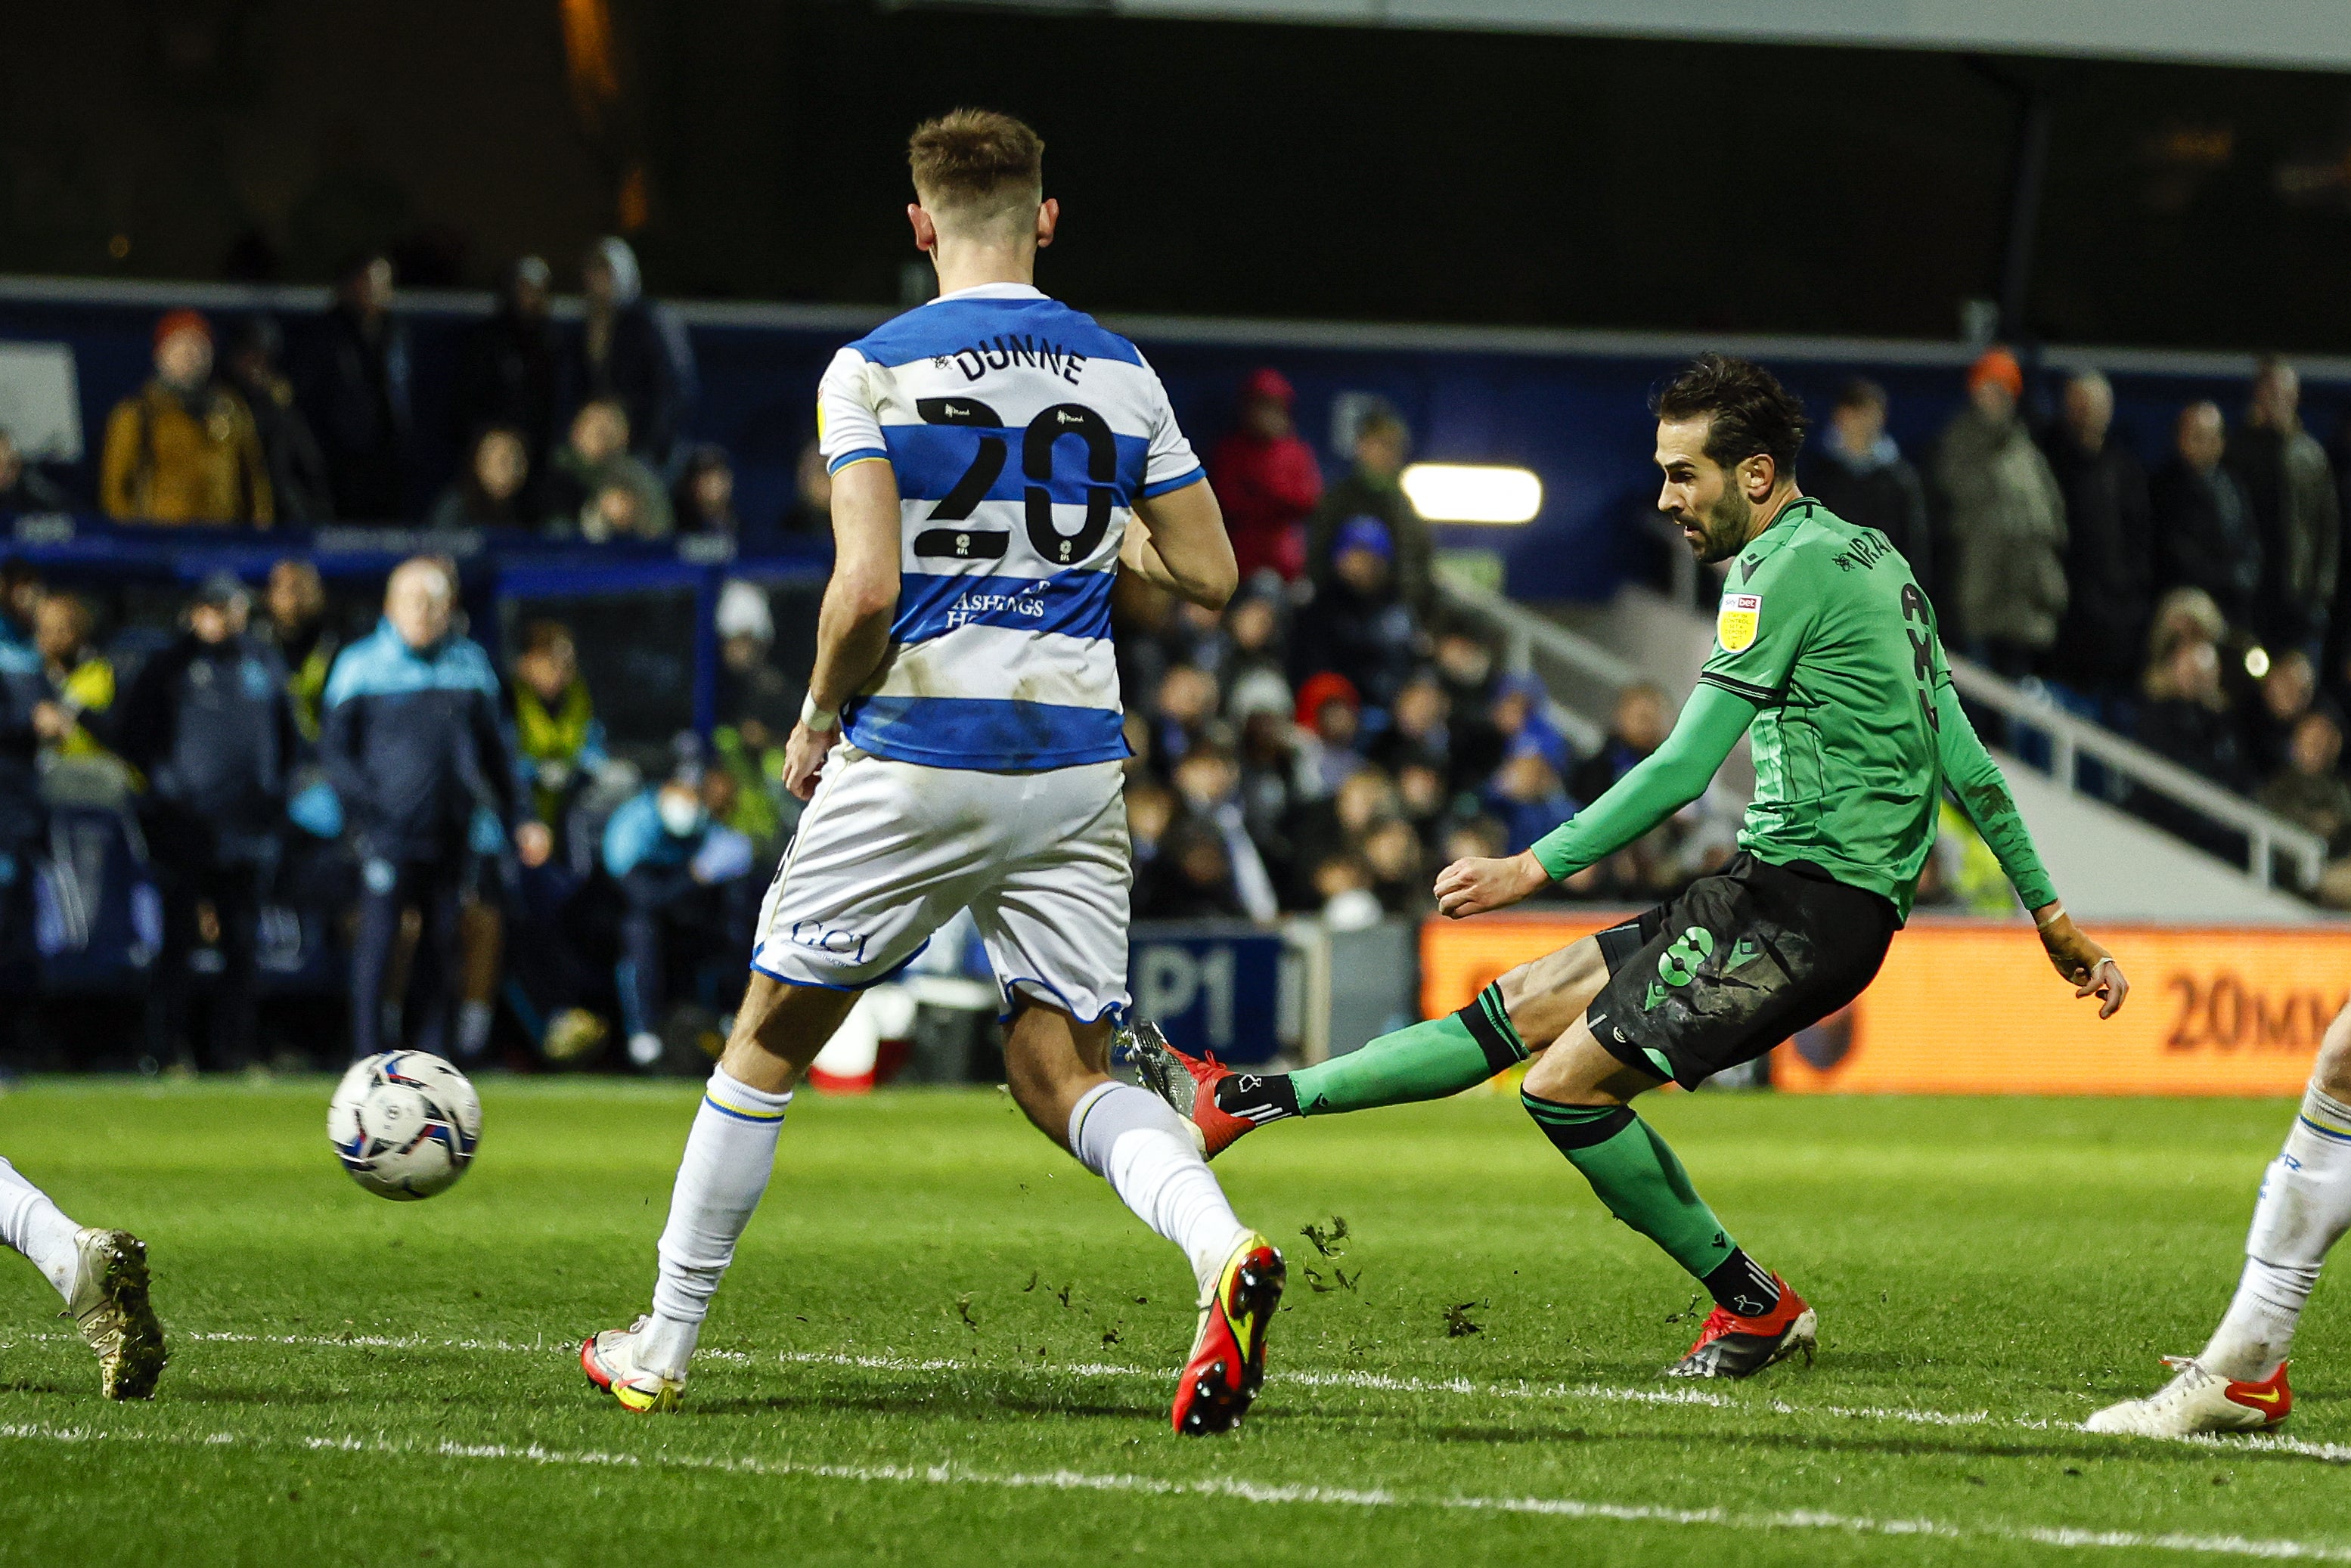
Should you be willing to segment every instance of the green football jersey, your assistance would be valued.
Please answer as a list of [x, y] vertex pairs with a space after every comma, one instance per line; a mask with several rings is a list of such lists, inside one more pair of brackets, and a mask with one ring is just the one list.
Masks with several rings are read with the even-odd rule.
[[1949, 676], [1931, 608], [1904, 559], [1879, 532], [1846, 523], [1810, 498], [1798, 497], [1732, 560], [1719, 604], [1715, 645], [1698, 678], [1761, 706], [1750, 731], [1758, 784], [1738, 842], [1759, 859], [1775, 864], [1813, 862], [1842, 882], [1885, 895], [1907, 920], [1918, 875], [1936, 837], [1941, 775], [1935, 695]]

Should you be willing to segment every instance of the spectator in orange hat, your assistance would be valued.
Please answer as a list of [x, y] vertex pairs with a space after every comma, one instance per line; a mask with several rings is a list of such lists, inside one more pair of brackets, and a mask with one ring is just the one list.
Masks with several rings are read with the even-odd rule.
[[1239, 423], [1218, 443], [1209, 463], [1210, 478], [1227, 521], [1242, 580], [1266, 570], [1291, 581], [1302, 575], [1306, 562], [1305, 520], [1322, 496], [1322, 476], [1311, 451], [1297, 434], [1293, 417], [1294, 390], [1280, 371], [1263, 367], [1251, 374], [1242, 387]]
[[1943, 433], [1934, 475], [1946, 506], [1953, 563], [1944, 577], [1946, 622], [1955, 622], [1963, 647], [2003, 674], [2014, 678], [2030, 674], [2037, 659], [2053, 645], [2069, 599], [2063, 560], [2068, 537], [2063, 493], [2045, 458], [2018, 414], [2024, 377], [2013, 354], [1996, 347], [1977, 361], [1968, 376], [1968, 402]]
[[271, 524], [276, 514], [266, 463], [251, 413], [236, 393], [212, 382], [213, 341], [210, 325], [198, 311], [171, 310], [158, 320], [154, 337], [155, 378], [137, 393], [119, 403], [109, 417], [100, 465], [100, 500], [106, 514], [120, 520], [175, 524]]

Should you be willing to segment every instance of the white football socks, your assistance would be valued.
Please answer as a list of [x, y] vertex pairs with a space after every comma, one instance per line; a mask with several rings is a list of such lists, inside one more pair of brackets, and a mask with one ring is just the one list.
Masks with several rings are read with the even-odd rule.
[[1155, 1232], [1184, 1249], [1204, 1293], [1213, 1285], [1221, 1266], [1249, 1231], [1238, 1220], [1179, 1117], [1157, 1096], [1132, 1085], [1113, 1082], [1100, 1085], [1080, 1100], [1071, 1113], [1068, 1143], [1083, 1166], [1108, 1180], [1121, 1199]]
[[2247, 1241], [2248, 1261], [2230, 1308], [2199, 1360], [2211, 1371], [2238, 1381], [2265, 1381], [2287, 1355], [2299, 1317], [2315, 1284], [2326, 1252], [2351, 1225], [2351, 1107], [2312, 1086], [2280, 1155], [2265, 1175]]
[[715, 1067], [695, 1120], [677, 1175], [669, 1216], [658, 1247], [660, 1264], [652, 1316], [634, 1352], [640, 1366], [682, 1379], [709, 1304], [733, 1257], [737, 1243], [768, 1186], [790, 1093], [760, 1092]]
[[0, 1239], [33, 1261], [62, 1296], [70, 1299], [79, 1260], [75, 1241], [78, 1228], [41, 1189], [24, 1178], [5, 1158], [0, 1158]]

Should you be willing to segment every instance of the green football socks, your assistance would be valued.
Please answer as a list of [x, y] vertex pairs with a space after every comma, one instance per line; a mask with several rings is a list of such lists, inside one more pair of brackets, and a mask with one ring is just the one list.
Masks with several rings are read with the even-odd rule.
[[1779, 1287], [1769, 1272], [1752, 1262], [1726, 1233], [1718, 1218], [1695, 1191], [1685, 1167], [1662, 1138], [1628, 1106], [1581, 1106], [1558, 1103], [1521, 1091], [1521, 1103], [1552, 1143], [1585, 1177], [1606, 1207], [1627, 1226], [1649, 1238], [1705, 1286], [1718, 1303], [1742, 1316], [1760, 1316], [1778, 1303]]
[[1215, 1093], [1218, 1108], [1258, 1124], [1299, 1115], [1334, 1113], [1447, 1097], [1481, 1083], [1528, 1056], [1528, 1050], [1509, 1020], [1497, 982], [1457, 1013], [1381, 1036], [1355, 1051], [1285, 1075], [1231, 1075], [1218, 1082]]

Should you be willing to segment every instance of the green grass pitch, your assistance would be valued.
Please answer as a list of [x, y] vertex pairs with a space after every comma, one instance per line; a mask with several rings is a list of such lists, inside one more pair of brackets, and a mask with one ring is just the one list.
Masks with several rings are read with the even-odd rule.
[[[683, 1415], [634, 1418], [592, 1393], [577, 1370], [576, 1342], [643, 1309], [691, 1086], [486, 1079], [484, 1154], [454, 1192], [423, 1205], [378, 1201], [344, 1178], [323, 1141], [324, 1079], [261, 1086], [38, 1082], [0, 1098], [0, 1148], [77, 1216], [146, 1237], [174, 1359], [152, 1406], [101, 1402], [90, 1361], [30, 1267], [0, 1259], [0, 1562], [46, 1563], [1966, 1563], [2351, 1556], [2351, 1318], [2323, 1287], [2298, 1345], [2299, 1408], [2286, 1441], [2161, 1443], [2087, 1437], [2074, 1423], [2158, 1378], [2158, 1354], [2197, 1350], [2233, 1282], [2253, 1188], [2292, 1114], [2285, 1103], [1889, 1101], [1673, 1095], [1646, 1107], [1740, 1239], [1821, 1310], [1823, 1355], [1740, 1385], [1664, 1384], [1656, 1375], [1692, 1334], [1690, 1282], [1613, 1219], [1502, 1094], [1267, 1130], [1218, 1163], [1240, 1211], [1282, 1242], [1293, 1269], [1265, 1393], [1241, 1433], [1202, 1442], [1171, 1436], [1165, 1407], [1193, 1322], [1183, 1263], [992, 1092], [893, 1093], [795, 1106], [774, 1181], [716, 1311]], [[1347, 1220], [1343, 1256], [1321, 1257], [1301, 1228]]]

